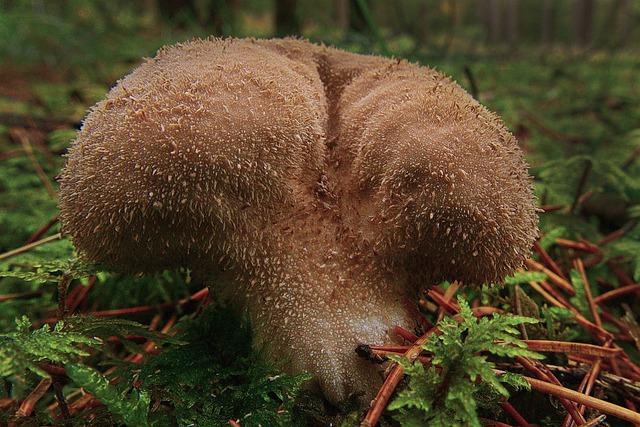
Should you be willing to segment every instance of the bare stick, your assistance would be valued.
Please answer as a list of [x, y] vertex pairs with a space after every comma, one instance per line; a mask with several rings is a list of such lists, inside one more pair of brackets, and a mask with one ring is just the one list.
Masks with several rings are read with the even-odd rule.
[[4, 253], [0, 255], [0, 260], [2, 260], [24, 253], [29, 251], [34, 248], [51, 242], [62, 238], [61, 233], [57, 233], [57, 234], [47, 237], [32, 243], [27, 244], [19, 248], [14, 249]]

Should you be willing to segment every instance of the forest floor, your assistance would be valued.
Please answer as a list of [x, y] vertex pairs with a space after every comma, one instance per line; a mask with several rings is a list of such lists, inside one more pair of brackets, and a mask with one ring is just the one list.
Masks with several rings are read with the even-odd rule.
[[[406, 424], [442, 417], [486, 425], [598, 425], [603, 422], [619, 426], [638, 419], [636, 408], [640, 406], [640, 283], [640, 102], [640, 57], [631, 54], [571, 53], [559, 50], [504, 57], [490, 54], [413, 58], [451, 75], [485, 105], [499, 114], [518, 138], [530, 164], [540, 205], [541, 239], [535, 245], [533, 258], [503, 285], [467, 291], [447, 282], [427, 288], [417, 301], [427, 321], [441, 332], [440, 338], [432, 331], [396, 331], [407, 341], [405, 346], [365, 348], [371, 358], [410, 356], [417, 364], [401, 363], [410, 380], [400, 382], [397, 367], [366, 419], [374, 421], [385, 407], [384, 393], [400, 390], [381, 419], [384, 425]], [[252, 425], [323, 424], [334, 419], [335, 409], [300, 388], [308, 376], [277, 375], [278, 368], [265, 364], [251, 347], [250, 325], [242, 318], [228, 329], [227, 310], [210, 301], [207, 288], [183, 271], [168, 271], [152, 276], [126, 276], [84, 264], [75, 257], [71, 243], [59, 234], [56, 175], [85, 113], [149, 48], [134, 47], [105, 66], [102, 56], [69, 62], [5, 66], [0, 71], [0, 348], [0, 423], [19, 425], [124, 424], [133, 425]], [[502, 354], [492, 352], [492, 341], [477, 349], [468, 342], [475, 333], [513, 342], [519, 350]], [[463, 359], [478, 364], [477, 377], [490, 387], [477, 387], [467, 371], [455, 377], [450, 368]], [[534, 325], [519, 317], [512, 322], [489, 314], [500, 312], [537, 319]], [[361, 421], [366, 414], [354, 411], [341, 421], [348, 425]], [[452, 360], [451, 349], [457, 345], [468, 348]], [[505, 383], [508, 400], [498, 385]], [[486, 319], [476, 325], [474, 315]]]

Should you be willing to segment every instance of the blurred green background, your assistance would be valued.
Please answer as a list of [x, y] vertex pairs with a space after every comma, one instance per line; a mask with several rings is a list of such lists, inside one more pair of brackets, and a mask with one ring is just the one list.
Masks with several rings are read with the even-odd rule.
[[555, 48], [615, 51], [635, 47], [640, 37], [638, 23], [640, 3], [632, 0], [408, 0], [392, 1], [370, 0], [196, 0], [86, 1], [4, 0], [0, 9], [0, 29], [3, 42], [0, 49], [3, 65], [38, 64], [65, 72], [69, 67], [102, 59], [114, 62], [125, 59], [134, 60], [142, 54], [150, 54], [161, 44], [196, 36], [271, 37], [293, 35], [350, 47], [355, 50], [386, 52], [406, 56], [432, 57], [494, 53], [528, 55]]

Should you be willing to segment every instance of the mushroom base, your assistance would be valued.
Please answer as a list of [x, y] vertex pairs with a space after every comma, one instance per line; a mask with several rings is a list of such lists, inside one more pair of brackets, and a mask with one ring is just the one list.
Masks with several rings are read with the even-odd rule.
[[414, 286], [407, 286], [405, 277], [384, 270], [381, 263], [372, 261], [365, 252], [352, 247], [343, 239], [336, 241], [336, 231], [327, 220], [323, 221], [317, 214], [294, 226], [279, 227], [262, 250], [263, 266], [238, 266], [234, 284], [224, 292], [224, 298], [241, 304], [248, 311], [254, 331], [255, 343], [278, 365], [293, 373], [309, 372], [328, 400], [335, 405], [355, 398], [366, 404], [374, 397], [383, 380], [381, 368], [357, 355], [356, 350], [359, 344], [383, 345], [397, 342], [399, 338], [391, 332], [396, 325], [412, 330], [417, 326], [416, 310], [412, 300]]

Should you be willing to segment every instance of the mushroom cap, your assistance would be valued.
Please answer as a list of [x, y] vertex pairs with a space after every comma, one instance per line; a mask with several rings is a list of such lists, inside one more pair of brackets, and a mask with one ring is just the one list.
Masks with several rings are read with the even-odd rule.
[[497, 116], [487, 110], [450, 79], [430, 69], [407, 63], [396, 63], [362, 74], [350, 84], [341, 97], [340, 138], [344, 141], [352, 161], [351, 184], [361, 201], [358, 216], [367, 219], [369, 227], [363, 227], [366, 238], [375, 242], [377, 250], [390, 262], [403, 265], [428, 283], [437, 283], [443, 280], [459, 280], [469, 285], [499, 281], [522, 264], [537, 236], [537, 217], [531, 179], [516, 140], [506, 129]]
[[75, 142], [69, 152], [66, 165], [61, 175], [61, 217], [64, 228], [87, 259], [121, 270], [151, 271], [174, 266], [211, 267], [212, 261], [229, 251], [231, 230], [242, 230], [260, 218], [264, 220], [282, 207], [297, 205], [317, 179], [324, 160], [324, 136], [326, 105], [316, 69], [263, 48], [251, 40], [215, 40], [192, 42], [161, 49], [155, 58], [148, 60], [119, 82], [89, 113]]
[[[93, 107], [70, 151], [61, 178], [61, 212], [64, 229], [87, 258], [124, 271], [151, 271], [176, 265], [213, 270], [212, 260], [227, 256], [238, 246], [234, 240], [238, 233], [257, 233], [266, 225], [302, 206], [317, 204], [315, 191], [322, 176], [331, 177], [343, 222], [373, 244], [387, 263], [401, 265], [427, 281], [460, 280], [470, 284], [498, 280], [520, 266], [537, 234], [537, 220], [530, 178], [516, 141], [499, 120], [451, 80], [429, 68], [373, 56], [356, 55], [294, 39], [276, 40], [212, 39], [164, 48], [113, 87], [106, 99]], [[328, 152], [325, 141], [337, 141], [339, 147]], [[331, 163], [340, 164], [334, 174]]]

